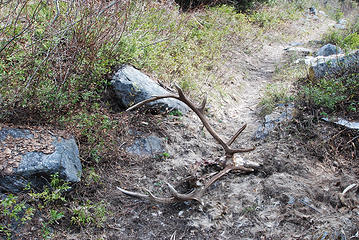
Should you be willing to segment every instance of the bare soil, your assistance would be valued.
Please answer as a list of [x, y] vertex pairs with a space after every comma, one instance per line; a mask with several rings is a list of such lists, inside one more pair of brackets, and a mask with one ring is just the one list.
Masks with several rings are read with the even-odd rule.
[[[180, 192], [187, 192], [193, 189], [193, 180], [201, 176], [207, 176], [219, 170], [217, 162], [224, 152], [221, 148], [201, 125], [197, 117], [192, 114], [180, 117], [132, 113], [122, 114], [123, 130], [120, 142], [126, 144], [133, 140], [128, 134], [129, 129], [141, 131], [146, 134], [156, 134], [166, 140], [166, 150], [170, 157], [166, 158], [144, 158], [129, 155], [123, 151], [119, 157], [110, 162], [101, 163], [98, 167], [98, 172], [102, 174], [100, 182], [88, 184], [81, 183], [73, 198], [86, 197], [95, 201], [102, 199], [106, 200], [110, 216], [104, 228], [94, 230], [85, 228], [68, 231], [60, 228], [55, 239], [221, 239], [357, 239], [359, 228], [358, 153], [344, 146], [353, 139], [353, 133], [342, 129], [340, 135], [334, 126], [319, 122], [299, 110], [295, 120], [279, 125], [269, 137], [260, 141], [254, 141], [252, 137], [263, 119], [258, 116], [257, 106], [266, 85], [272, 82], [277, 69], [281, 69], [289, 60], [284, 49], [291, 42], [301, 42], [306, 43], [317, 39], [335, 23], [321, 15], [319, 20], [304, 17], [299, 21], [283, 29], [284, 34], [289, 34], [291, 41], [277, 40], [273, 33], [267, 33], [268, 38], [256, 46], [257, 51], [249, 52], [241, 46], [235, 46], [226, 54], [231, 54], [221, 71], [224, 78], [235, 75], [236, 79], [225, 81], [223, 91], [227, 94], [219, 98], [210, 98], [210, 107], [207, 114], [211, 123], [220, 134], [228, 139], [245, 122], [249, 123], [247, 128], [235, 145], [243, 147], [255, 146], [257, 150], [241, 155], [243, 158], [261, 163], [259, 171], [249, 174], [238, 172], [230, 173], [212, 185], [203, 197], [204, 205], [194, 202], [187, 202], [168, 205], [153, 203], [145, 200], [128, 197], [117, 190], [117, 186], [130, 190], [143, 192], [144, 187], [159, 196], [171, 196], [165, 183], [170, 181]], [[343, 197], [341, 193], [351, 184], [358, 184]], [[339, 143], [334, 141], [338, 138], [346, 139]], [[63, 222], [62, 227], [70, 223]]]

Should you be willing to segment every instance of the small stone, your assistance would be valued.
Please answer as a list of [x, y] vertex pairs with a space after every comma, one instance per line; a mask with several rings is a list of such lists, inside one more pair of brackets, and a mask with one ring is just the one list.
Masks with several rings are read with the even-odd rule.
[[317, 11], [315, 7], [310, 7], [309, 9], [309, 13], [313, 15], [317, 15]]
[[346, 26], [342, 24], [336, 24], [333, 26], [337, 29], [342, 30], [346, 29]]
[[338, 22], [338, 24], [345, 25], [347, 24], [347, 20], [345, 19], [340, 19]]
[[274, 130], [275, 126], [282, 122], [292, 119], [295, 113], [293, 104], [289, 104], [285, 105], [283, 104], [279, 104], [275, 110], [270, 114], [265, 116], [263, 125], [259, 127], [255, 134], [253, 138], [257, 140], [263, 139], [265, 138]]
[[323, 46], [317, 51], [317, 56], [328, 56], [338, 54], [344, 53], [343, 52], [340, 48], [335, 46], [336, 45], [331, 44], [327, 44]]
[[126, 151], [132, 154], [138, 155], [141, 156], [149, 156], [153, 157], [157, 154], [160, 154], [165, 152], [165, 145], [162, 139], [154, 135], [149, 135], [151, 136], [136, 139], [134, 143], [126, 148]]
[[327, 14], [323, 11], [319, 11], [318, 13], [326, 17], [327, 17]]

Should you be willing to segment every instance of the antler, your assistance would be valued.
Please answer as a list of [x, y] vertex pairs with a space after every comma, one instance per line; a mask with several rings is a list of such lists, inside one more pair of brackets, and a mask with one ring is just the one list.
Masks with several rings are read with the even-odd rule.
[[[234, 154], [242, 152], [248, 152], [253, 150], [256, 148], [250, 148], [246, 149], [240, 148], [231, 148], [230, 145], [234, 142], [247, 126], [245, 123], [232, 137], [228, 142], [225, 142], [214, 130], [209, 123], [204, 113], [207, 98], [205, 97], [200, 107], [196, 107], [184, 94], [181, 88], [176, 85], [178, 95], [172, 95], [156, 96], [138, 103], [127, 109], [126, 111], [130, 111], [134, 109], [142, 106], [147, 103], [165, 98], [173, 98], [183, 102], [192, 110], [193, 110], [200, 119], [204, 126], [215, 140], [222, 146], [226, 154], [226, 167], [222, 170], [210, 178], [206, 184], [200, 189], [195, 190], [187, 194], [182, 194], [176, 191], [174, 187], [171, 184], [167, 183], [172, 195], [172, 197], [163, 198], [154, 196], [150, 191], [145, 189], [148, 195], [135, 192], [128, 191], [119, 187], [116, 188], [125, 194], [133, 197], [144, 198], [155, 202], [164, 203], [173, 203], [183, 201], [194, 200], [203, 204], [201, 198], [202, 196], [209, 187], [220, 178], [233, 170], [240, 170], [246, 172], [253, 172], [255, 168], [259, 167], [259, 164], [252, 162], [245, 162], [241, 157], [235, 158]], [[233, 160], [229, 164], [228, 160]]]

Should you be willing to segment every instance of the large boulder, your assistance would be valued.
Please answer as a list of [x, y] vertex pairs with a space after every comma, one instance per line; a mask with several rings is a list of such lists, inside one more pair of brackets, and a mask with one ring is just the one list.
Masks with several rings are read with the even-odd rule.
[[[133, 67], [128, 65], [124, 65], [113, 75], [111, 83], [117, 96], [120, 100], [120, 104], [124, 107], [127, 108], [137, 103], [155, 96], [170, 95], [168, 94], [172, 94], [166, 90], [157, 84], [157, 83], [141, 72]], [[188, 107], [181, 102], [175, 99], [170, 98], [166, 98], [160, 100], [154, 101], [147, 104], [147, 106], [164, 111], [168, 111], [177, 110], [185, 113], [188, 111]]]
[[79, 157], [79, 151], [74, 138], [57, 135], [50, 131], [41, 130], [25, 129], [2, 127], [0, 125], [0, 190], [14, 193], [22, 191], [29, 182], [34, 188], [40, 188], [48, 183], [49, 177], [53, 174], [58, 173], [60, 178], [69, 182], [79, 182], [81, 177], [82, 169], [81, 163]]
[[313, 80], [314, 79], [319, 79], [329, 75], [339, 74], [343, 72], [359, 72], [359, 50], [346, 55], [342, 54], [333, 55], [325, 57], [308, 58], [304, 61], [309, 65], [309, 78]]

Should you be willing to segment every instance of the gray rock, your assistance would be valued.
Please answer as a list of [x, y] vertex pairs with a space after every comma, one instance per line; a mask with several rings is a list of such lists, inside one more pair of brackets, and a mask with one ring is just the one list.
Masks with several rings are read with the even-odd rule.
[[300, 46], [305, 44], [301, 42], [292, 42], [288, 45], [291, 47], [295, 47]]
[[267, 137], [279, 123], [292, 119], [294, 115], [294, 106], [293, 104], [283, 105], [285, 104], [281, 104], [270, 114], [265, 116], [264, 122], [262, 126], [259, 127], [255, 134], [253, 138], [257, 140], [263, 139]]
[[347, 24], [347, 20], [345, 19], [340, 19], [338, 22], [338, 24], [346, 25]]
[[134, 143], [126, 148], [126, 151], [132, 154], [138, 155], [140, 156], [153, 157], [157, 155], [165, 152], [165, 145], [162, 139], [154, 135], [152, 135], [145, 137], [136, 139]]
[[338, 118], [334, 120], [326, 118], [323, 118], [321, 119], [327, 122], [330, 122], [335, 124], [338, 125], [345, 127], [349, 129], [355, 130], [359, 130], [359, 122], [349, 121], [346, 120], [342, 118]]
[[344, 24], [336, 24], [335, 23], [334, 28], [341, 30], [342, 30], [346, 29], [346, 25]]
[[289, 47], [284, 49], [285, 50], [289, 53], [294, 54], [296, 54], [300, 56], [307, 56], [313, 53], [313, 51], [311, 49], [302, 47]]
[[359, 49], [347, 55], [342, 54], [334, 55], [326, 57], [318, 57], [306, 60], [306, 64], [310, 65], [309, 70], [309, 76], [310, 80], [322, 78], [326, 76], [333, 75], [337, 74], [343, 71], [354, 72], [359, 71]]
[[322, 11], [317, 12], [321, 15], [325, 16], [325, 17], [329, 16], [323, 11]]
[[[120, 101], [121, 105], [127, 108], [137, 103], [152, 97], [155, 96], [170, 95], [168, 94], [172, 94], [160, 86], [155, 82], [147, 76], [138, 70], [131, 66], [127, 65], [123, 65], [115, 74], [112, 79], [111, 83], [114, 89], [116, 94]], [[178, 110], [184, 113], [188, 111], [188, 107], [184, 104], [176, 99], [167, 98], [148, 103], [147, 106], [158, 109], [164, 111]]]
[[309, 13], [313, 15], [317, 15], [317, 11], [315, 7], [310, 7], [309, 9]]
[[343, 53], [343, 52], [340, 48], [335, 46], [336, 45], [330, 44], [326, 44], [317, 51], [317, 56], [327, 56], [339, 54]]
[[[74, 138], [66, 139], [59, 137], [52, 137], [52, 141], [51, 143], [54, 148], [53, 153], [46, 154], [38, 150], [26, 152], [20, 156], [18, 164], [14, 167], [12, 167], [10, 173], [0, 173], [0, 190], [16, 193], [22, 191], [25, 186], [29, 183], [35, 188], [39, 188], [48, 183], [49, 176], [55, 173], [59, 173], [59, 177], [65, 181], [74, 182], [79, 182], [82, 172], [82, 168], [79, 156], [79, 151]], [[9, 136], [10, 136], [16, 139], [33, 139], [34, 135], [29, 130], [21, 129], [4, 128], [0, 130], [0, 153], [4, 155], [3, 151], [7, 146], [4, 140]], [[11, 160], [13, 159], [6, 159], [8, 165]], [[21, 145], [15, 147], [21, 148]]]

